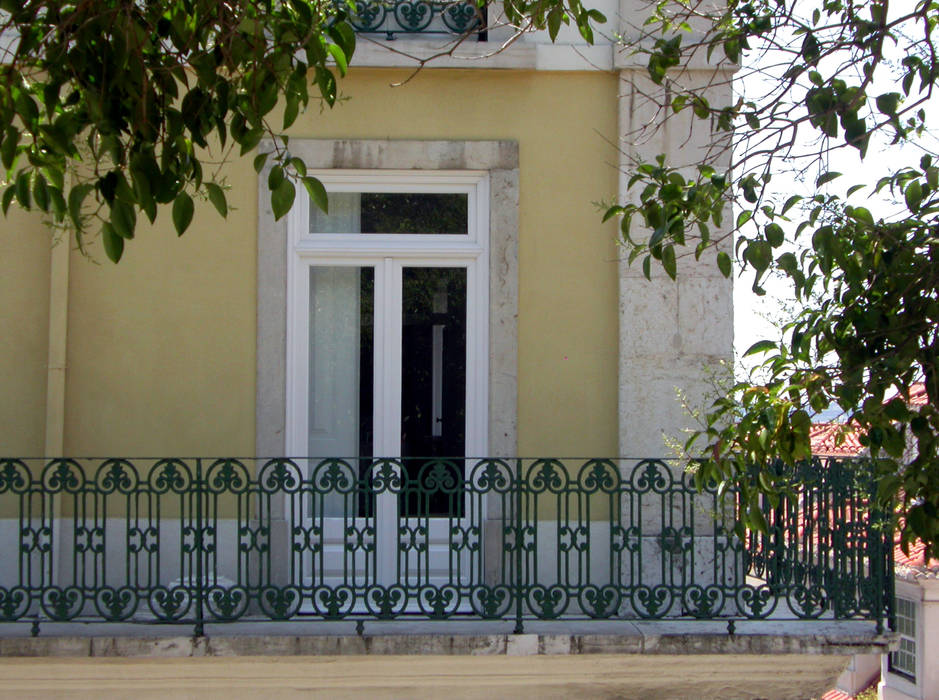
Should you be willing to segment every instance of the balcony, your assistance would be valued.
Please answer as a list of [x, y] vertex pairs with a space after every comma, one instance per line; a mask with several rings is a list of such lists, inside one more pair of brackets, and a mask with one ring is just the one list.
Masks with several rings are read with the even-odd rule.
[[421, 0], [356, 0], [354, 13], [349, 20], [357, 32], [369, 34], [380, 34], [389, 40], [394, 40], [397, 36], [417, 34], [433, 36], [455, 36], [466, 35], [475, 40], [486, 41], [487, 9], [478, 7], [472, 2], [444, 2]]
[[0, 546], [6, 554], [0, 577], [0, 622], [25, 624], [37, 636], [46, 624], [88, 622], [189, 626], [197, 637], [211, 624], [290, 622], [307, 634], [337, 621], [404, 631], [407, 621], [441, 625], [472, 622], [507, 624], [514, 633], [550, 621], [576, 623], [587, 629], [604, 621], [711, 621], [733, 634], [738, 623], [873, 621], [879, 634], [892, 610], [891, 540], [879, 513], [868, 510], [870, 484], [863, 467], [835, 460], [807, 463], [790, 470], [808, 486], [763, 508], [770, 530], [737, 538], [732, 530], [737, 503], [734, 494], [696, 489], [691, 477], [658, 460], [594, 459], [168, 459], [0, 459]]

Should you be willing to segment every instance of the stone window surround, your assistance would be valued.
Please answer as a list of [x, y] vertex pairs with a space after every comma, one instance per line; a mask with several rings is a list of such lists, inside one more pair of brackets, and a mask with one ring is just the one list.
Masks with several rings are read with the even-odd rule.
[[[489, 413], [488, 439], [489, 455], [478, 456], [511, 457], [517, 453], [517, 356], [519, 149], [516, 141], [447, 141], [291, 139], [290, 153], [303, 159], [308, 168], [364, 170], [488, 170], [490, 178], [489, 323]], [[265, 186], [270, 163], [259, 175], [258, 198], [256, 451], [257, 457], [302, 456], [285, 454], [286, 376], [287, 216], [275, 222]], [[273, 150], [270, 142], [260, 145], [261, 152]]]

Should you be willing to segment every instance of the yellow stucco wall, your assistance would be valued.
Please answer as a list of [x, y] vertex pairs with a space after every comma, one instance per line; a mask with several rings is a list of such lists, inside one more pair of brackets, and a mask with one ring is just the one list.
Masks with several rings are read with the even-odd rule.
[[[519, 453], [525, 455], [613, 455], [617, 448], [617, 279], [613, 224], [601, 225], [594, 201], [612, 196], [616, 189], [615, 152], [617, 79], [609, 74], [496, 71], [424, 71], [403, 87], [389, 87], [407, 75], [397, 70], [354, 70], [341, 85], [349, 100], [321, 113], [314, 104], [290, 133], [298, 138], [513, 139], [520, 145], [519, 334]], [[96, 265], [74, 252], [71, 261], [65, 451], [74, 455], [119, 455], [254, 454], [257, 180], [248, 158], [228, 165], [229, 199], [237, 208], [223, 221], [208, 204], [200, 207], [190, 230], [178, 240], [165, 210], [152, 228], [143, 224], [117, 267], [105, 261], [99, 248], [92, 251], [102, 262]], [[12, 325], [25, 348], [10, 350], [10, 341], [0, 338], [4, 373], [24, 362], [44, 364], [48, 284], [48, 239], [38, 234], [22, 239], [19, 233], [2, 237], [5, 250], [16, 245], [28, 251], [29, 265], [12, 264], [4, 253], [3, 307], [8, 314], [7, 288], [30, 300], [29, 309], [16, 309]], [[34, 442], [11, 442], [10, 432], [42, 431], [34, 416], [23, 414], [0, 425], [4, 448], [35, 453]], [[43, 372], [17, 377], [16, 395], [44, 398]], [[3, 415], [14, 412], [4, 400]]]
[[0, 393], [0, 455], [41, 456], [44, 440], [48, 328], [50, 245], [51, 238], [45, 230], [40, 217], [28, 214], [11, 207], [8, 218], [0, 220]]

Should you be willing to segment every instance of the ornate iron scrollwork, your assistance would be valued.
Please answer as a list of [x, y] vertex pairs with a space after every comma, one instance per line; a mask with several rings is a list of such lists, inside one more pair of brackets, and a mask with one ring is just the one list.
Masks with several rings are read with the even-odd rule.
[[350, 12], [349, 21], [359, 33], [383, 33], [389, 41], [399, 34], [454, 35], [466, 35], [477, 34], [483, 41], [486, 24], [486, 8], [471, 1], [461, 2], [444, 2], [433, 0], [355, 0], [354, 11]]

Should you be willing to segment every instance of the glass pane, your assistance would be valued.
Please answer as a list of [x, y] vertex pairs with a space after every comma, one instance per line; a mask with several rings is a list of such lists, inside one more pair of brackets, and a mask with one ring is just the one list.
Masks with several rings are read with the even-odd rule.
[[401, 430], [401, 447], [410, 484], [401, 504], [405, 516], [448, 515], [459, 517], [462, 511], [462, 492], [454, 487], [462, 477], [462, 460], [443, 461], [428, 458], [462, 458], [465, 452], [466, 402], [466, 366], [467, 272], [465, 268], [413, 268], [403, 269], [403, 296]]
[[311, 201], [309, 206], [310, 216], [310, 233], [360, 233], [360, 221], [361, 197], [360, 193], [340, 192], [330, 192], [328, 196], [329, 215], [325, 213]]
[[[367, 470], [367, 460], [360, 459], [372, 456], [373, 349], [374, 269], [370, 267], [324, 267], [310, 267], [308, 450], [309, 457], [346, 459], [352, 467], [349, 477], [356, 478]], [[350, 514], [353, 507], [348, 501], [348, 496], [337, 492], [325, 494], [323, 508], [327, 516]], [[360, 511], [365, 506], [361, 503], [356, 507]]]
[[310, 233], [419, 234], [466, 234], [468, 230], [468, 195], [464, 193], [386, 193], [366, 192], [362, 193], [330, 192], [329, 197], [329, 215], [325, 214], [315, 205], [310, 205]]

